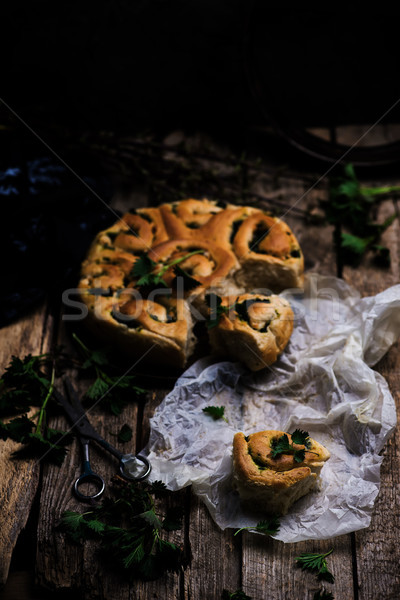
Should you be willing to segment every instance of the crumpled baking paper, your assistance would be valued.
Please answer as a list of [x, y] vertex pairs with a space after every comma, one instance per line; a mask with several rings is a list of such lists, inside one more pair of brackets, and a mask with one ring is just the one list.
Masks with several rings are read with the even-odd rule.
[[[322, 470], [318, 489], [296, 502], [285, 517], [280, 518], [280, 530], [274, 537], [285, 542], [295, 542], [308, 539], [324, 539], [351, 532], [368, 526], [380, 483], [381, 450], [396, 425], [395, 403], [384, 378], [370, 367], [376, 364], [400, 335], [400, 284], [373, 297], [361, 298], [358, 292], [339, 279], [312, 274], [307, 277], [304, 292], [297, 290], [282, 293], [290, 302], [295, 314], [294, 330], [290, 341], [282, 356], [273, 366], [253, 374], [238, 363], [225, 362], [214, 364], [210, 358], [199, 360], [185, 372], [157, 409], [152, 419], [149, 442], [143, 453], [150, 460], [152, 467], [151, 480], [162, 480], [170, 490], [176, 490], [192, 484], [193, 490], [206, 504], [212, 517], [222, 529], [255, 525], [264, 515], [247, 513], [241, 507], [238, 495], [232, 488], [232, 439], [237, 430], [247, 434], [261, 430], [274, 429], [290, 432], [297, 428], [308, 431], [310, 435], [329, 449], [331, 457]], [[208, 405], [224, 406], [228, 422], [214, 419], [201, 410]]]

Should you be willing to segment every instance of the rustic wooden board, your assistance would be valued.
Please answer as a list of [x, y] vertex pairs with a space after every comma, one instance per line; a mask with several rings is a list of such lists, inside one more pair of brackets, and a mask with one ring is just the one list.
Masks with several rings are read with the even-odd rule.
[[[311, 590], [315, 591], [320, 588], [315, 577], [296, 568], [294, 557], [303, 552], [325, 552], [334, 546], [335, 551], [329, 558], [329, 564], [333, 572], [340, 573], [340, 578], [334, 586], [326, 584], [326, 589], [334, 591], [335, 599], [353, 599], [353, 574], [350, 536], [342, 536], [331, 541], [317, 542], [311, 541], [293, 544], [286, 544], [254, 534], [246, 533], [243, 537], [242, 582], [244, 591], [256, 600], [269, 597], [279, 600], [289, 598], [311, 598]], [[299, 241], [304, 253], [307, 272], [315, 272], [326, 275], [336, 275], [336, 259], [333, 247], [333, 228], [327, 225], [323, 226], [309, 219], [299, 218], [299, 213], [288, 209], [278, 213], [292, 228]], [[300, 180], [294, 181], [283, 176], [275, 184], [279, 184], [284, 192], [285, 203], [316, 216], [321, 214], [320, 203], [327, 198], [327, 186], [321, 182], [316, 185], [318, 178], [306, 185]], [[265, 178], [257, 193], [268, 195], [271, 191], [271, 184]]]
[[[400, 441], [398, 431], [387, 446], [382, 471], [382, 486], [369, 529], [327, 541], [286, 544], [254, 534], [246, 533], [234, 537], [232, 531], [221, 532], [212, 520], [205, 506], [187, 490], [174, 494], [173, 503], [180, 502], [185, 509], [184, 528], [171, 534], [169, 539], [183, 546], [187, 556], [193, 556], [189, 567], [179, 574], [169, 574], [154, 582], [140, 582], [130, 585], [106, 570], [96, 558], [94, 545], [74, 546], [67, 542], [56, 527], [63, 510], [84, 510], [71, 494], [71, 486], [80, 471], [80, 449], [74, 443], [62, 468], [44, 465], [40, 498], [40, 511], [38, 527], [37, 583], [55, 592], [69, 591], [85, 600], [108, 598], [118, 600], [158, 598], [162, 600], [175, 600], [219, 599], [224, 588], [232, 592], [240, 587], [255, 600], [309, 598], [319, 587], [315, 577], [296, 568], [294, 558], [302, 551], [325, 551], [333, 547], [335, 552], [329, 557], [329, 565], [336, 578], [335, 585], [326, 584], [326, 588], [332, 591], [336, 600], [369, 600], [397, 598], [400, 593], [398, 566], [400, 560], [397, 528], [399, 511], [396, 493], [399, 489]], [[326, 183], [316, 182], [317, 178], [275, 174], [270, 169], [258, 175], [253, 187], [249, 189], [245, 176], [243, 183], [243, 198], [256, 194], [278, 200], [276, 213], [289, 223], [297, 236], [305, 254], [307, 270], [332, 275], [336, 272], [332, 228], [305, 219], [304, 210], [319, 215], [319, 201], [327, 196]], [[2, 475], [0, 480], [7, 498], [6, 510], [14, 511], [24, 488], [26, 500], [11, 520], [13, 526], [3, 531], [1, 518], [5, 511], [0, 511], [0, 545], [6, 549], [2, 575], [5, 579], [13, 546], [26, 521], [37, 484], [38, 470], [31, 472], [26, 462], [27, 477], [12, 472], [9, 459], [0, 456], [0, 467], [7, 472], [5, 488]], [[12, 351], [22, 356], [28, 352], [48, 348], [54, 321], [42, 310], [41, 314], [23, 320], [8, 330], [11, 342], [0, 339], [0, 363], [6, 364]], [[151, 395], [143, 408], [134, 402], [119, 418], [109, 418], [100, 410], [92, 411], [90, 418], [96, 428], [109, 440], [110, 431], [117, 432], [122, 423], [129, 422], [136, 434], [128, 451], [138, 451], [145, 444], [148, 432], [148, 419], [169, 388], [167, 383], [164, 388]], [[399, 225], [396, 221], [385, 234], [384, 242], [392, 249], [392, 268], [387, 271], [379, 270], [366, 260], [360, 269], [345, 269], [344, 276], [364, 294], [375, 293], [399, 281]], [[396, 399], [400, 404], [399, 349], [396, 345], [376, 368], [385, 376]], [[116, 462], [93, 447], [91, 453], [92, 465], [108, 479], [116, 472]], [[147, 192], [140, 190], [130, 195], [120, 194], [115, 198], [114, 207], [122, 211], [131, 206], [147, 205]], [[393, 204], [385, 203], [381, 208], [380, 218], [393, 210]], [[62, 326], [57, 338], [64, 343], [69, 339]], [[67, 423], [60, 416], [55, 425], [66, 427]], [[160, 504], [160, 511], [165, 510], [168, 501]], [[13, 489], [20, 491], [17, 497], [11, 493]]]
[[[34, 460], [24, 461], [10, 459], [10, 454], [20, 446], [11, 440], [0, 444], [0, 588], [6, 581], [13, 551], [19, 535], [26, 524], [37, 488], [39, 479], [40, 465]], [[0, 366], [2, 370], [7, 366], [13, 354], [17, 356], [24, 356], [29, 353], [38, 354], [49, 351], [53, 330], [53, 320], [44, 305], [15, 323], [2, 329], [0, 340]]]
[[[355, 534], [356, 562], [359, 600], [374, 600], [378, 598], [397, 598], [400, 594], [400, 547], [398, 541], [398, 526], [400, 515], [400, 506], [398, 500], [398, 494], [400, 487], [400, 434], [398, 426], [394, 434], [383, 451], [384, 459], [381, 469], [381, 486], [370, 527]], [[397, 219], [382, 236], [382, 243], [391, 249], [391, 265], [389, 269], [375, 267], [369, 256], [365, 258], [359, 268], [344, 267], [344, 278], [365, 295], [372, 295], [400, 282], [400, 224]], [[400, 407], [400, 346], [397, 342], [375, 368], [384, 376], [395, 399], [398, 411]], [[379, 222], [383, 222], [394, 211], [394, 203], [389, 200], [380, 205], [377, 217]]]
[[[76, 440], [70, 448], [66, 458], [61, 467], [46, 465], [43, 470], [38, 528], [37, 563], [37, 581], [40, 586], [58, 590], [69, 589], [83, 590], [83, 597], [90, 599], [103, 597], [105, 585], [112, 598], [117, 593], [124, 597], [128, 597], [129, 585], [122, 582], [110, 572], [105, 578], [103, 565], [95, 556], [95, 544], [87, 541], [83, 546], [71, 544], [57, 528], [62, 514], [66, 510], [83, 512], [85, 505], [77, 500], [72, 493], [72, 485], [81, 472], [81, 450]], [[94, 407], [88, 410], [88, 416], [92, 424], [100, 434], [123, 452], [128, 453], [135, 451], [136, 437], [137, 403], [133, 402], [119, 417], [111, 416], [102, 409]], [[90, 448], [90, 458], [93, 470], [102, 475], [108, 486], [111, 479], [118, 471], [118, 463], [115, 459], [92, 444]], [[131, 424], [133, 429], [133, 439], [128, 443], [119, 445], [114, 436], [125, 422]], [[70, 337], [62, 323], [59, 333], [58, 342], [63, 344], [67, 352], [71, 352], [72, 344]], [[87, 382], [80, 382], [75, 371], [68, 373], [79, 393], [83, 394], [87, 386]], [[70, 426], [65, 417], [59, 416], [53, 425], [68, 431]]]

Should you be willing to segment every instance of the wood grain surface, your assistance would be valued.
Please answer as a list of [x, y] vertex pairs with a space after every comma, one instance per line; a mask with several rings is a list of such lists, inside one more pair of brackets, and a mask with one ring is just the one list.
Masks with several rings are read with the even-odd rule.
[[[79, 447], [74, 442], [62, 467], [16, 462], [10, 459], [12, 444], [0, 444], [0, 581], [5, 583], [13, 550], [19, 534], [26, 524], [35, 493], [39, 494], [39, 515], [37, 521], [36, 592], [31, 590], [31, 600], [39, 588], [44, 598], [47, 590], [51, 596], [63, 592], [66, 598], [125, 600], [220, 600], [224, 588], [232, 592], [241, 588], [254, 600], [310, 600], [320, 586], [313, 575], [295, 567], [295, 557], [302, 552], [322, 552], [334, 548], [328, 564], [336, 577], [335, 584], [325, 584], [336, 600], [394, 600], [400, 597], [400, 535], [398, 528], [400, 513], [400, 435], [398, 429], [384, 449], [381, 489], [376, 503], [370, 527], [352, 534], [323, 541], [286, 544], [266, 537], [245, 532], [234, 537], [232, 530], [220, 531], [201, 502], [187, 488], [175, 494], [173, 500], [183, 506], [185, 513], [183, 529], [170, 534], [170, 539], [184, 548], [190, 565], [178, 574], [168, 574], [157, 581], [129, 584], [107, 570], [98, 560], [92, 542], [79, 546], [70, 544], [56, 527], [63, 510], [83, 510], [71, 493], [72, 483], [79, 473], [81, 460]], [[335, 276], [337, 263], [333, 243], [333, 228], [318, 221], [320, 199], [327, 199], [327, 183], [316, 176], [286, 175], [269, 171], [251, 178], [251, 188], [245, 180], [246, 194], [254, 193], [261, 204], [263, 196], [280, 200], [275, 211], [292, 227], [304, 251], [307, 270]], [[12, 354], [22, 355], [48, 349], [51, 343], [71, 344], [70, 331], [60, 318], [56, 319], [43, 307], [0, 333], [0, 366], [4, 367]], [[137, 452], [146, 444], [149, 430], [149, 420], [158, 404], [173, 385], [173, 381], [155, 379], [145, 403], [134, 402], [118, 417], [108, 417], [99, 407], [90, 412], [90, 421], [107, 440], [126, 422], [134, 428], [134, 439], [120, 448], [125, 452]], [[400, 281], [400, 226], [397, 218], [384, 234], [383, 243], [391, 249], [391, 267], [384, 269], [375, 266], [368, 255], [357, 268], [344, 267], [343, 277], [364, 295], [375, 294]], [[375, 368], [386, 378], [398, 406], [400, 402], [400, 351], [396, 343]], [[90, 454], [93, 466], [108, 482], [116, 470], [116, 461], [93, 447]], [[127, 195], [120, 194], [114, 200], [114, 207], [142, 206], [151, 201], [145, 189], [138, 189]], [[380, 206], [377, 217], [381, 222], [398, 207], [389, 199]], [[60, 416], [53, 425], [67, 428], [67, 422]], [[304, 210], [314, 215], [314, 220], [304, 219]], [[0, 597], [9, 600], [7, 585]], [[15, 573], [11, 571], [9, 582], [15, 582]], [[78, 390], [84, 391], [86, 383], [82, 381]], [[166, 510], [166, 503], [160, 503], [160, 511]], [[28, 598], [23, 591], [21, 600]]]

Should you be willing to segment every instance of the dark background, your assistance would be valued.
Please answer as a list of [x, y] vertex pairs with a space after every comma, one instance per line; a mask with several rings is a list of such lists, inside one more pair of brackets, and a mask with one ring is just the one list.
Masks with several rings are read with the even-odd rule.
[[[48, 294], [59, 298], [60, 291], [76, 284], [79, 265], [94, 234], [116, 218], [107, 208], [115, 183], [92, 148], [99, 141], [117, 152], [114, 163], [118, 161], [119, 136], [142, 137], [149, 134], [159, 144], [169, 132], [180, 129], [189, 134], [203, 132], [232, 149], [234, 156], [262, 156], [268, 163], [327, 173], [327, 161], [305, 152], [291, 142], [294, 131], [304, 132], [305, 127], [333, 128], [339, 124], [374, 124], [400, 97], [398, 11], [375, 3], [373, 10], [357, 3], [337, 4], [270, 2], [260, 0], [104, 0], [60, 3], [44, 0], [29, 3], [14, 0], [1, 8], [0, 187], [0, 252], [3, 257], [0, 327], [18, 318]], [[392, 171], [399, 171], [400, 146], [393, 147], [388, 163]], [[400, 102], [381, 122], [400, 124]], [[154, 164], [160, 170], [160, 163], [150, 163], [146, 185], [149, 192]], [[208, 194], [202, 174], [199, 179], [200, 195]], [[141, 182], [141, 164], [131, 178], [137, 184]], [[179, 189], [173, 177], [166, 176], [172, 191]], [[366, 174], [376, 158], [368, 156]], [[78, 178], [64, 165], [72, 166]], [[59, 160], [51, 150], [55, 150], [65, 163]], [[199, 193], [191, 186], [190, 194]]]
[[[296, 3], [232, 0], [106, 0], [60, 3], [44, 0], [30, 3], [15, 0], [2, 10], [2, 96], [11, 107], [31, 123], [64, 124], [76, 130], [101, 129], [137, 132], [147, 128], [170, 130], [178, 127], [211, 130], [231, 137], [240, 136], [247, 128], [265, 125], [265, 112], [278, 115], [280, 122], [295, 122], [303, 126], [375, 122], [400, 96], [398, 24], [398, 10], [375, 3], [371, 9], [360, 3], [347, 3], [345, 7], [334, 3]], [[386, 118], [388, 122], [399, 122], [399, 107]], [[254, 97], [254, 79], [258, 86], [259, 100]]]

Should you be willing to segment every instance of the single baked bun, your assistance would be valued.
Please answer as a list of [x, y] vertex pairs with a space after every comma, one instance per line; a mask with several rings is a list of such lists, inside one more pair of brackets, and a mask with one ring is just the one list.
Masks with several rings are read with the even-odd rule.
[[269, 286], [271, 290], [279, 292], [287, 288], [293, 288], [301, 286], [304, 267], [303, 257], [296, 238], [286, 223], [277, 218], [261, 213], [255, 213], [248, 217], [240, 226], [234, 238], [233, 249], [242, 266], [236, 277], [239, 284], [243, 285], [247, 288], [257, 288]]
[[[195, 347], [192, 330], [195, 323], [207, 317], [206, 294], [211, 290], [225, 300], [235, 294], [238, 311], [232, 323], [222, 319], [217, 331], [211, 334], [213, 347], [227, 357], [244, 358], [237, 348], [244, 342], [252, 349], [244, 361], [252, 369], [259, 369], [275, 360], [287, 343], [292, 327], [292, 314], [287, 303], [273, 296], [255, 303], [254, 298], [245, 296], [256, 287], [276, 292], [286, 287], [300, 286], [302, 282], [303, 260], [297, 240], [286, 224], [256, 208], [227, 205], [208, 200], [188, 199], [154, 208], [141, 208], [129, 211], [118, 221], [96, 236], [82, 265], [79, 287], [81, 298], [88, 308], [87, 324], [97, 334], [132, 358], [184, 367]], [[171, 321], [171, 309], [177, 309], [180, 316]], [[136, 315], [134, 319], [123, 319], [121, 315], [130, 316], [133, 309]], [[249, 319], [241, 310], [243, 303], [249, 311]], [[137, 315], [139, 300], [143, 300], [142, 311]]]
[[[316, 487], [317, 479], [324, 464], [330, 457], [329, 451], [323, 446], [311, 438], [307, 438], [306, 445], [300, 444], [292, 444], [292, 435], [276, 430], [268, 430], [251, 434], [246, 437], [242, 432], [235, 434], [233, 442], [233, 458], [234, 486], [238, 491], [243, 505], [252, 509], [276, 516], [285, 515], [294, 502], [307, 494]], [[293, 448], [292, 452], [281, 453], [274, 458], [274, 446], [282, 436], [287, 436], [288, 442]], [[303, 454], [299, 458], [299, 453], [295, 454], [294, 450], [304, 450]]]
[[293, 312], [287, 300], [275, 295], [268, 296], [255, 293], [246, 293], [233, 298], [226, 297], [222, 299], [220, 304], [225, 310], [210, 305], [215, 298], [209, 295], [210, 311], [211, 318], [213, 310], [220, 313], [217, 325], [211, 322], [209, 332], [209, 338], [211, 346], [215, 354], [244, 362], [249, 369], [256, 371], [274, 363], [287, 345], [293, 330]]

